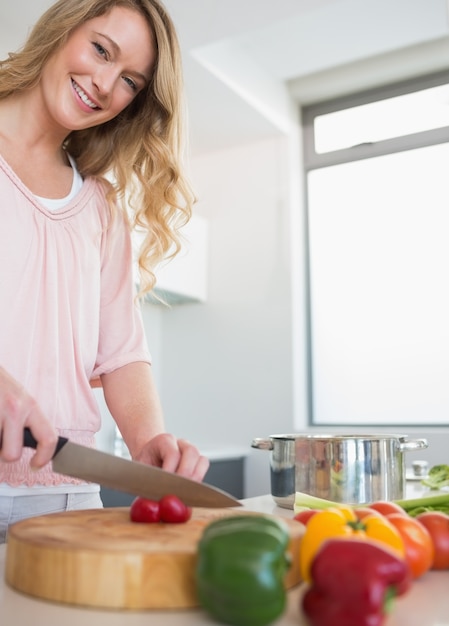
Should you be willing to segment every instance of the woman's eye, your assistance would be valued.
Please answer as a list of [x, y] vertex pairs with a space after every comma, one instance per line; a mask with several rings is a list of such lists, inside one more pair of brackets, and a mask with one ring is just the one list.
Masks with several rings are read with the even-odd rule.
[[93, 45], [96, 50], [100, 55], [105, 57], [106, 59], [108, 55], [108, 54], [106, 49], [100, 44], [97, 42], [93, 42]]
[[124, 76], [123, 79], [130, 87], [133, 91], [137, 91], [138, 88], [136, 83], [131, 78]]

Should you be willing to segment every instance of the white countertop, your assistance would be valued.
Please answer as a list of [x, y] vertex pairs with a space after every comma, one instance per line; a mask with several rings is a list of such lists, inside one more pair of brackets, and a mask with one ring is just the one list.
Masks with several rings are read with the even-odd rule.
[[[95, 610], [50, 603], [20, 594], [7, 586], [4, 580], [4, 568], [6, 548], [3, 544], [0, 548], [0, 619], [2, 626], [77, 626], [84, 623], [94, 626], [133, 626], [186, 626], [217, 625], [201, 610], [175, 611], [115, 611]], [[449, 626], [449, 571], [445, 572], [430, 572], [414, 583], [410, 591], [404, 596], [397, 599], [393, 613], [386, 621], [384, 626]], [[288, 592], [288, 606], [284, 614], [273, 626], [307, 626], [307, 622], [300, 611], [300, 598], [305, 586], [301, 585]], [[293, 517], [293, 511], [277, 507], [270, 495], [242, 500], [245, 509], [274, 514], [285, 517]]]
[[235, 446], [216, 447], [200, 446], [200, 450], [201, 454], [207, 457], [211, 461], [228, 461], [238, 459], [242, 459], [246, 458], [249, 454], [249, 450], [247, 447]]

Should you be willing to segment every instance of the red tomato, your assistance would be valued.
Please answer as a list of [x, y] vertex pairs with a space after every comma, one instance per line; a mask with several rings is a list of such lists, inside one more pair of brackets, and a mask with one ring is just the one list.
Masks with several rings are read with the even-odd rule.
[[383, 517], [384, 517], [381, 513], [367, 506], [361, 507], [363, 506], [354, 508], [354, 512], [358, 520], [361, 520], [368, 516]]
[[307, 525], [307, 524], [310, 519], [314, 515], [319, 511], [315, 509], [306, 509], [304, 510], [299, 512], [294, 516], [294, 520], [295, 520], [303, 524], [303, 525]]
[[426, 527], [432, 539], [434, 546], [434, 557], [432, 569], [437, 570], [442, 570], [449, 569], [449, 515], [442, 512], [433, 511], [429, 511], [420, 514], [415, 518]]
[[160, 518], [160, 509], [159, 502], [141, 497], [137, 497], [132, 503], [130, 509], [130, 515], [131, 521], [141, 523], [152, 523], [159, 522]]
[[431, 536], [427, 529], [416, 518], [400, 513], [394, 513], [386, 516], [388, 520], [399, 532], [403, 540], [405, 549], [405, 559], [409, 565], [411, 572], [413, 578], [418, 578], [431, 569], [434, 558], [434, 547]]
[[184, 504], [176, 495], [166, 495], [159, 501], [160, 515], [161, 521], [169, 523], [182, 523], [188, 521], [192, 514], [192, 509]]
[[375, 510], [383, 515], [396, 514], [401, 514], [406, 516], [408, 515], [404, 509], [397, 504], [391, 501], [378, 501], [368, 505], [366, 505], [370, 508]]

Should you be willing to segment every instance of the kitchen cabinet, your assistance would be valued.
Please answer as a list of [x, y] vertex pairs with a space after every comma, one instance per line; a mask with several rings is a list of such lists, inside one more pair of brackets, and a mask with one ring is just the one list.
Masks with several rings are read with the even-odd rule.
[[244, 498], [244, 468], [245, 458], [241, 457], [242, 458], [217, 460], [211, 462], [209, 469], [204, 479], [205, 482], [221, 489], [229, 493], [238, 499]]
[[[0, 608], [1, 622], [6, 626], [27, 626], [31, 623], [35, 626], [77, 626], [81, 623], [87, 623], [91, 626], [122, 626], [126, 622], [126, 626], [196, 626], [217, 624], [203, 610], [197, 609], [182, 611], [129, 611], [125, 613], [121, 611], [90, 609], [47, 602], [20, 594], [7, 586], [4, 580], [4, 568], [6, 548], [3, 544], [0, 548]], [[414, 583], [410, 591], [405, 595], [397, 599], [393, 612], [385, 621], [384, 626], [449, 626], [449, 571], [443, 572], [430, 572]], [[288, 592], [288, 601], [286, 610], [280, 619], [273, 623], [273, 626], [308, 626], [300, 608], [300, 600], [306, 586], [299, 585]], [[251, 511], [278, 515], [282, 517], [291, 517], [293, 511], [277, 507], [270, 495], [242, 500], [244, 508]]]
[[[194, 214], [191, 219], [181, 230], [181, 250], [174, 259], [160, 264], [155, 271], [157, 283], [153, 293], [170, 305], [200, 302], [205, 302], [207, 298], [207, 274], [208, 252], [208, 224], [206, 219]], [[139, 235], [135, 233], [134, 238], [135, 252], [140, 246]], [[151, 303], [158, 303], [158, 300], [150, 295], [146, 299]]]

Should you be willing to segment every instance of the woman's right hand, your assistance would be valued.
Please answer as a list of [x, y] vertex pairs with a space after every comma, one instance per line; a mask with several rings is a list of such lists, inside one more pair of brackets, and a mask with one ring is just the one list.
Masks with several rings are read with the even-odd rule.
[[0, 366], [0, 458], [6, 462], [12, 462], [20, 459], [23, 448], [23, 432], [25, 427], [29, 427], [38, 443], [37, 449], [31, 460], [30, 465], [35, 469], [39, 469], [51, 460], [57, 443], [57, 432], [42, 412], [34, 398], [30, 396], [22, 386]]

